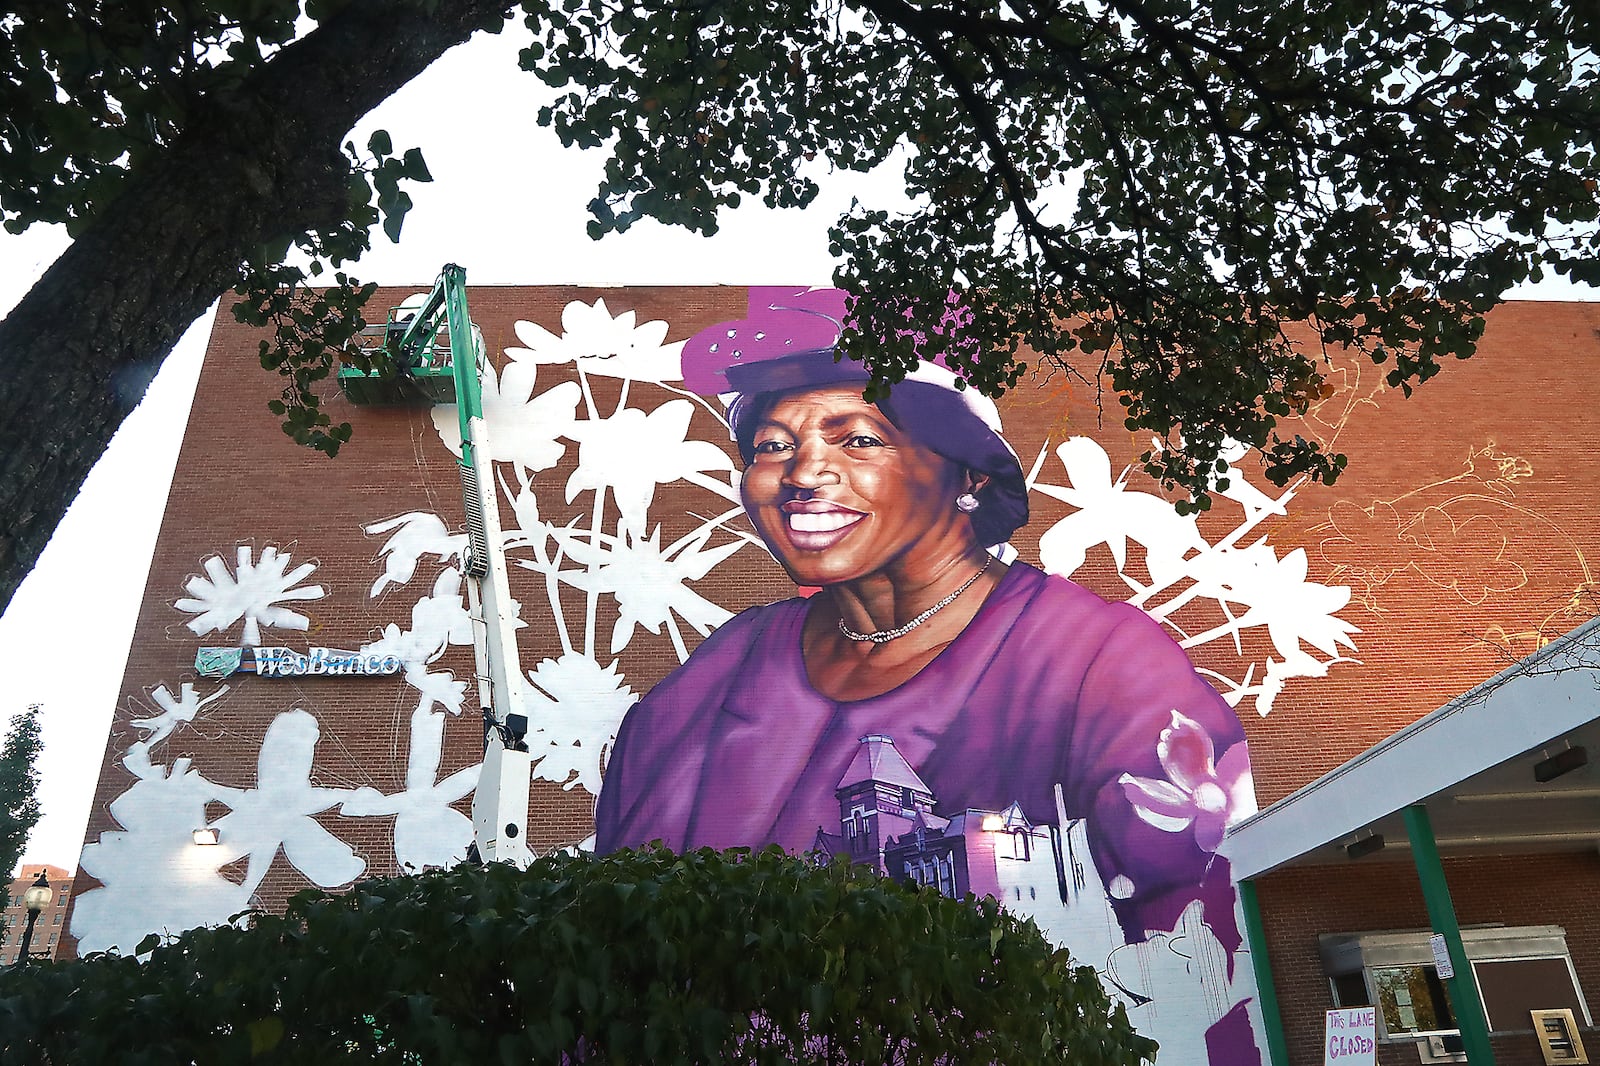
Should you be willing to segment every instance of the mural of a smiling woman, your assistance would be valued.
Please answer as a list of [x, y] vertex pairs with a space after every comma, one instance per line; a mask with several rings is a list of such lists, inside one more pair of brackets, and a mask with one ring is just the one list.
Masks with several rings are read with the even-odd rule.
[[[659, 841], [673, 848], [779, 845], [799, 853], [812, 848], [821, 828], [840, 826], [839, 788], [866, 738], [887, 738], [937, 799], [939, 815], [1003, 810], [1015, 801], [1033, 825], [1084, 818], [1092, 856], [1127, 944], [1171, 930], [1195, 901], [1229, 957], [1240, 945], [1226, 863], [1214, 855], [1225, 819], [1254, 807], [1243, 732], [1235, 714], [1157, 623], [1135, 607], [1114, 603], [1008, 555], [1002, 547], [1028, 517], [1026, 478], [992, 404], [935, 362], [926, 364], [877, 405], [863, 401], [860, 365], [833, 358], [844, 298], [836, 291], [752, 290], [752, 317], [701, 331], [683, 349], [684, 383], [701, 394], [723, 396], [744, 465], [742, 500], [758, 534], [795, 582], [821, 592], [749, 609], [722, 626], [629, 713], [613, 750], [596, 812], [599, 851]], [[1257, 1057], [1240, 1009], [1209, 1035], [1213, 1061], [1249, 1062]]]

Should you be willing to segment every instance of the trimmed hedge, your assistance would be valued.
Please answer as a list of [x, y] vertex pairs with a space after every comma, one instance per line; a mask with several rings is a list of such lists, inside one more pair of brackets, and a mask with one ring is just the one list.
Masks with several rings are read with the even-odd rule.
[[992, 899], [955, 901], [841, 863], [820, 867], [771, 849], [758, 853], [646, 849], [603, 857], [549, 856], [522, 873], [504, 865], [468, 866], [358, 884], [346, 894], [301, 893], [282, 916], [251, 914], [242, 927], [196, 929], [164, 943], [146, 939], [146, 961], [113, 955], [30, 965], [0, 974], [0, 1063], [381, 1062], [410, 1063], [981, 1063], [1134, 1066], [1156, 1046], [1133, 1032], [1120, 1005], [1111, 1005], [1092, 969], [1076, 967], [1031, 924], [1006, 914]]

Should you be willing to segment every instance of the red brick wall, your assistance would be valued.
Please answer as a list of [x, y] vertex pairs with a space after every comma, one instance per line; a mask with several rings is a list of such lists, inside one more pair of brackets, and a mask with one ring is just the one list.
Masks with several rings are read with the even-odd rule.
[[26, 927], [27, 914], [24, 895], [43, 871], [52, 892], [51, 897], [35, 919], [34, 931], [29, 944], [29, 957], [35, 959], [57, 957], [65, 937], [65, 917], [70, 904], [71, 875], [63, 868], [44, 864], [24, 864], [8, 887], [8, 901], [3, 913], [3, 924], [0, 928], [0, 966], [14, 966], [20, 955], [22, 937]]
[[[462, 511], [457, 464], [438, 440], [427, 408], [353, 406], [330, 381], [324, 391], [332, 419], [353, 422], [355, 435], [334, 460], [295, 446], [264, 406], [281, 388], [253, 359], [259, 334], [234, 322], [225, 309], [216, 321], [163, 521], [85, 840], [119, 828], [106, 806], [134, 782], [118, 760], [130, 741], [144, 735], [127, 721], [156, 713], [148, 690], [192, 679], [195, 645], [233, 643], [238, 630], [196, 639], [173, 604], [204, 558], [219, 552], [232, 568], [234, 545], [273, 546], [319, 566], [306, 582], [322, 584], [331, 594], [298, 607], [312, 618], [309, 633], [269, 632], [265, 640], [353, 648], [373, 638], [384, 621], [406, 625], [409, 606], [423, 590], [410, 586], [371, 602], [365, 593], [383, 567], [374, 561], [384, 538], [365, 536], [361, 525], [413, 510], [434, 510], [459, 529]], [[322, 730], [314, 784], [375, 787], [391, 793], [404, 788], [404, 736], [416, 693], [393, 678], [290, 679], [270, 681], [251, 679], [205, 709], [199, 721], [167, 738], [163, 761], [184, 756], [214, 780], [249, 786], [266, 729], [276, 715], [296, 705], [315, 710]], [[559, 334], [561, 310], [572, 299], [618, 298], [616, 290], [472, 288], [471, 311], [491, 353], [517, 343], [514, 320], [533, 318]], [[743, 289], [631, 289], [624, 302], [644, 320], [665, 317], [693, 329], [743, 312]], [[592, 829], [592, 798], [535, 781], [529, 825], [530, 845], [537, 851], [580, 841]], [[389, 849], [393, 818], [344, 819], [331, 812], [318, 818], [368, 860], [367, 876], [397, 873]], [[440, 776], [479, 761], [482, 745], [472, 688], [466, 711], [448, 726]], [[776, 567], [715, 576], [708, 594], [721, 601], [765, 599]], [[277, 907], [307, 883], [280, 858], [258, 894], [265, 906]], [[559, 650], [549, 630], [521, 633], [524, 669]], [[474, 673], [471, 648], [453, 646], [436, 665], [463, 680]], [[638, 687], [655, 681], [677, 662], [664, 642], [652, 657], [657, 669], [632, 681]], [[380, 291], [372, 303], [374, 317], [415, 290]], [[562, 468], [543, 475], [559, 486], [572, 467], [572, 451]], [[615, 402], [615, 384], [597, 382], [597, 400]], [[80, 870], [76, 894], [98, 886], [94, 877]]]
[[[1333, 664], [1325, 678], [1291, 680], [1266, 719], [1241, 704], [1262, 804], [1281, 797], [1595, 613], [1591, 568], [1600, 560], [1600, 483], [1590, 453], [1599, 434], [1600, 307], [1572, 304], [1517, 304], [1495, 312], [1478, 358], [1452, 366], [1408, 401], [1380, 387], [1381, 369], [1336, 356], [1337, 392], [1302, 430], [1350, 453], [1350, 469], [1335, 487], [1303, 486], [1283, 517], [1269, 518], [1241, 543], [1265, 536], [1280, 555], [1303, 546], [1312, 582], [1354, 588], [1354, 598], [1337, 615], [1359, 627], [1351, 662]], [[461, 510], [455, 466], [423, 409], [353, 407], [327, 382], [330, 414], [355, 424], [355, 437], [333, 461], [292, 444], [264, 407], [280, 385], [255, 364], [256, 335], [223, 311], [213, 334], [149, 577], [86, 838], [120, 828], [106, 806], [134, 780], [118, 759], [138, 733], [129, 720], [152, 715], [149, 690], [193, 680], [194, 645], [232, 643], [238, 631], [196, 639], [173, 604], [204, 558], [220, 552], [231, 565], [235, 545], [271, 546], [319, 566], [310, 579], [331, 594], [300, 606], [313, 620], [309, 634], [276, 634], [284, 643], [356, 648], [386, 622], [404, 623], [421, 581], [369, 601], [382, 538], [364, 535], [361, 525], [421, 508], [458, 524]], [[393, 679], [311, 679], [243, 681], [165, 741], [163, 760], [184, 756], [213, 779], [248, 788], [267, 724], [293, 705], [315, 711], [321, 727], [315, 784], [400, 790], [404, 739], [415, 693]], [[522, 318], [560, 334], [562, 307], [575, 298], [671, 323], [670, 340], [745, 312], [743, 288], [608, 289], [472, 287], [468, 297], [490, 353], [500, 363]], [[1101, 422], [1089, 391], [1040, 374], [1002, 403], [1008, 435], [1028, 468], [1045, 443], [1075, 432], [1094, 436], [1111, 456], [1113, 479], [1146, 445], [1120, 429], [1113, 400]], [[760, 552], [746, 551], [695, 586], [708, 599], [730, 609], [787, 595], [788, 581]], [[589, 833], [593, 802], [584, 792], [536, 782], [529, 837], [536, 850], [575, 842]], [[366, 858], [368, 876], [393, 872], [388, 819], [347, 820], [330, 813], [320, 820]], [[582, 499], [565, 506], [562, 490], [578, 452], [571, 446], [559, 467], [539, 475], [541, 517], [560, 523], [581, 515]], [[627, 681], [639, 693], [677, 662], [666, 638], [643, 635]], [[477, 761], [480, 735], [471, 707], [448, 725], [442, 774]], [[1074, 579], [1111, 598], [1129, 595], [1108, 550], [1097, 547]], [[1037, 560], [1038, 536], [1074, 508], [1035, 495], [1035, 517], [1014, 542], [1025, 559]], [[560, 649], [549, 626], [532, 626], [519, 634], [525, 670]], [[280, 859], [259, 894], [274, 907], [306, 883]], [[1195, 650], [1196, 665], [1237, 673], [1241, 656], [1222, 640]], [[1239, 518], [1224, 500], [1201, 524], [1209, 540], [1221, 539]], [[1276, 655], [1264, 630], [1244, 634], [1242, 658], [1259, 663]], [[437, 667], [470, 676], [471, 649], [453, 647]], [[513, 594], [528, 603], [543, 595], [533, 576], [515, 571]], [[617, 401], [615, 381], [593, 379], [601, 414]], [[720, 427], [701, 414], [692, 435], [721, 441]], [[572, 375], [567, 367], [543, 366], [538, 388]], [[1182, 612], [1175, 616], [1189, 634], [1216, 624]], [[1042, 480], [1065, 485], [1062, 467], [1050, 457]], [[375, 308], [411, 293], [402, 289], [379, 293]], [[96, 886], [94, 878], [80, 871], [75, 896]], [[1127, 487], [1150, 488], [1136, 470]], [[668, 523], [664, 542], [686, 529]], [[1256, 485], [1273, 490], [1248, 464]], [[598, 620], [608, 634], [614, 612]]]
[[[1291, 510], [1291, 531], [1282, 543], [1300, 539], [1312, 553], [1312, 575], [1352, 585], [1357, 599], [1340, 615], [1358, 623], [1358, 667], [1334, 666], [1327, 683], [1293, 682], [1268, 719], [1250, 731], [1259, 800], [1263, 805], [1278, 799], [1594, 615], [1600, 606], [1594, 582], [1600, 555], [1600, 482], [1591, 453], [1600, 425], [1595, 383], [1600, 380], [1600, 305], [1516, 303], [1494, 311], [1477, 357], [1450, 365], [1407, 400], [1388, 392], [1355, 413], [1337, 443], [1350, 454], [1350, 467], [1334, 487], [1312, 489]], [[1364, 507], [1391, 500], [1402, 518], [1445, 506], [1459, 528], [1455, 540], [1439, 535], [1425, 572], [1404, 566], [1367, 590], [1357, 576], [1334, 565], [1354, 559], [1383, 572], [1390, 564], [1420, 557], [1417, 544], [1399, 544], [1369, 527], [1343, 547], [1327, 523], [1340, 504]], [[1496, 455], [1525, 462], [1513, 480], [1472, 476], [1467, 465], [1492, 473], [1497, 463], [1470, 455], [1493, 441]]]
[[[1257, 881], [1259, 902], [1292, 1066], [1318, 1066], [1323, 1060], [1323, 1012], [1334, 1006], [1318, 953], [1319, 934], [1428, 928], [1429, 924], [1415, 869], [1409, 862], [1371, 859], [1350, 866], [1297, 868], [1268, 875]], [[1594, 1010], [1600, 980], [1600, 854], [1586, 853], [1460, 858], [1443, 861], [1459, 924], [1560, 925], [1566, 930], [1568, 946], [1584, 997]], [[1492, 1041], [1498, 1066], [1543, 1066], [1537, 1040], [1531, 1033], [1495, 1037]], [[1379, 1066], [1400, 1066], [1418, 1061], [1413, 1042], [1380, 1043]], [[1600, 1029], [1583, 1029], [1582, 1036], [1591, 1055], [1600, 1047]]]

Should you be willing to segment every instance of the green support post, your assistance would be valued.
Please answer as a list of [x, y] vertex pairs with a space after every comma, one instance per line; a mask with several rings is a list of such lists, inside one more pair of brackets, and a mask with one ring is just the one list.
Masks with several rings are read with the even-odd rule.
[[1421, 803], [1404, 807], [1403, 815], [1432, 931], [1444, 936], [1454, 976], [1446, 981], [1470, 1066], [1494, 1066], [1495, 1060], [1489, 1039], [1487, 1022], [1473, 972], [1464, 947], [1427, 809]]
[[1246, 934], [1263, 1022], [1266, 1030], [1268, 1059], [1271, 1066], [1289, 1066], [1287, 1046], [1268, 953], [1265, 934], [1255, 886], [1253, 880], [1242, 880], [1237, 884], [1244, 915]]

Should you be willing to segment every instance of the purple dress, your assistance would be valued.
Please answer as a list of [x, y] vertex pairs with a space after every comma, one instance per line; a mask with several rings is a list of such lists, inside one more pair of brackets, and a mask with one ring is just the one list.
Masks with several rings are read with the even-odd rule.
[[1207, 733], [1218, 756], [1245, 739], [1237, 717], [1159, 625], [1132, 605], [1109, 603], [1071, 582], [1014, 562], [963, 633], [914, 677], [886, 694], [844, 703], [820, 695], [807, 680], [800, 643], [808, 602], [800, 598], [748, 609], [718, 629], [626, 716], [608, 765], [596, 815], [598, 852], [659, 841], [674, 849], [778, 845], [798, 853], [811, 847], [820, 828], [840, 825], [837, 788], [866, 734], [886, 734], [938, 797], [938, 813], [1004, 809], [1015, 799], [1033, 825], [1058, 822], [1053, 787], [1062, 784], [1067, 815], [1086, 818], [1092, 855], [1105, 885], [1122, 876], [1113, 906], [1129, 943], [1172, 929], [1187, 903], [1204, 900], [1207, 921], [1231, 957], [1239, 942], [1226, 862], [1199, 847], [1193, 833], [1166, 831], [1140, 818], [1119, 779], [1124, 774], [1166, 781], [1157, 746], [1176, 709]]

